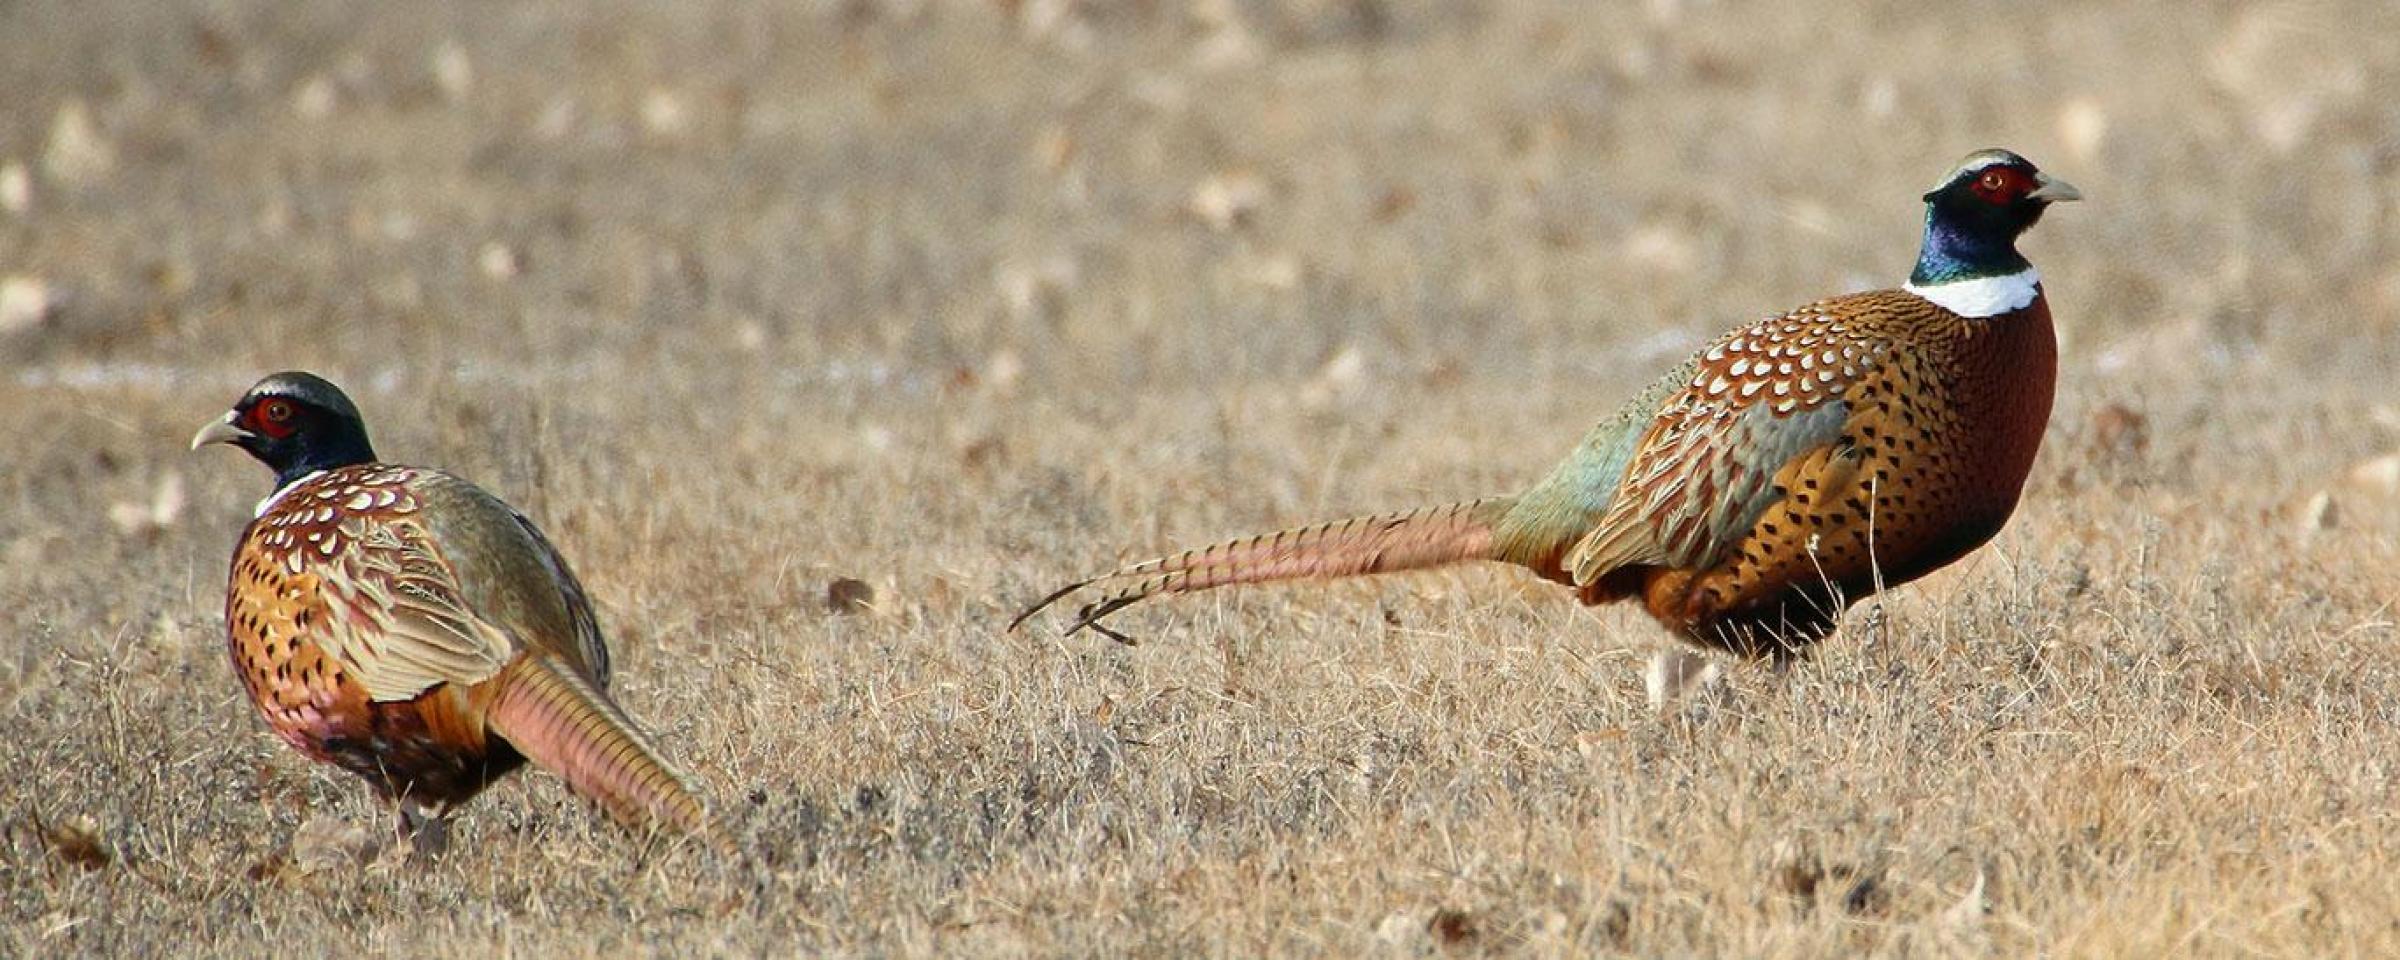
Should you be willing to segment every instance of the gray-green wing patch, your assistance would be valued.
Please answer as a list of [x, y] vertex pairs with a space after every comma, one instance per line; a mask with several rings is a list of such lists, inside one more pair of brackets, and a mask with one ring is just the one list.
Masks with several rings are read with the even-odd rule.
[[1526, 564], [1557, 553], [1583, 537], [1610, 510], [1619, 493], [1628, 465], [1669, 400], [1693, 378], [1700, 362], [1697, 356], [1667, 372], [1591, 429], [1573, 451], [1542, 480], [1517, 498], [1516, 506], [1496, 524], [1495, 539], [1501, 559]]

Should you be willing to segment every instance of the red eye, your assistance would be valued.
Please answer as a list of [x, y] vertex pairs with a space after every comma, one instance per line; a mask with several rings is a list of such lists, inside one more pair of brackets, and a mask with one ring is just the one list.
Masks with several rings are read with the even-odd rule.
[[2003, 204], [2016, 200], [2026, 189], [2022, 175], [2013, 169], [1996, 168], [1982, 172], [1972, 188], [1977, 195], [1992, 203]]
[[243, 425], [254, 431], [279, 439], [290, 435], [295, 427], [293, 421], [297, 411], [293, 402], [280, 398], [270, 398], [261, 401], [250, 407], [243, 419]]

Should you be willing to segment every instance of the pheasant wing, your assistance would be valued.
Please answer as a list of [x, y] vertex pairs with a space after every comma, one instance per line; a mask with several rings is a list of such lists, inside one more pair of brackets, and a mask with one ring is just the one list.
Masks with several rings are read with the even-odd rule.
[[1821, 314], [1822, 304], [1741, 328], [1711, 345], [1698, 359], [1692, 378], [1663, 408], [1638, 445], [1604, 515], [1567, 554], [1564, 564], [1579, 585], [1591, 583], [1622, 567], [1641, 564], [1700, 569], [1715, 564], [1744, 537], [1763, 512], [1783, 494], [1774, 479], [1787, 463], [1842, 440], [1852, 412], [1847, 391], [1871, 374], [1882, 352], [1879, 342]]
[[606, 688], [610, 675], [609, 651], [586, 592], [564, 557], [530, 519], [514, 508], [493, 499], [494, 504], [505, 510], [549, 582], [555, 586], [571, 625], [576, 651], [581, 656], [569, 658], [587, 668], [600, 687]]
[[328, 617], [324, 646], [377, 701], [408, 700], [441, 683], [476, 683], [496, 675], [517, 650], [509, 634], [478, 616], [463, 595], [455, 569], [419, 525], [409, 521], [353, 519], [343, 524], [356, 544], [334, 561], [315, 568]]

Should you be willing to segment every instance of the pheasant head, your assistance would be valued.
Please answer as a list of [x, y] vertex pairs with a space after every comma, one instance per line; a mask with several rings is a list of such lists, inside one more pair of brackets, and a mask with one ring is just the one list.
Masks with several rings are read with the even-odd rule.
[[221, 443], [240, 447], [274, 471], [278, 490], [314, 472], [377, 460], [360, 414], [348, 397], [333, 384], [311, 373], [293, 371], [274, 374], [259, 381], [221, 418], [205, 425], [192, 438], [191, 449]]
[[2045, 174], [2019, 154], [2003, 149], [1987, 149], [1966, 156], [1935, 189], [1925, 194], [1926, 218], [1922, 250], [1906, 288], [1962, 315], [1972, 317], [1994, 316], [2021, 308], [2032, 300], [2040, 276], [2015, 247], [2017, 238], [2036, 223], [2051, 203], [2082, 199], [2076, 187]]

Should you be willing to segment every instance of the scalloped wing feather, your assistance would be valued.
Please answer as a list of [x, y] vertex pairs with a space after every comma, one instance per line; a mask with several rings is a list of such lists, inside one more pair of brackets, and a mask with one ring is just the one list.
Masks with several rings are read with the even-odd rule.
[[374, 701], [406, 701], [441, 683], [473, 684], [494, 677], [518, 651], [510, 634], [476, 615], [461, 594], [454, 571], [435, 545], [413, 521], [357, 523], [358, 529], [347, 532], [357, 543], [337, 561], [316, 567], [329, 618], [322, 646], [341, 662]]
[[1844, 393], [1873, 370], [1882, 348], [1862, 332], [1824, 316], [1830, 304], [1818, 304], [1732, 332], [1701, 353], [1690, 381], [1661, 412], [1641, 440], [1601, 520], [1568, 551], [1563, 564], [1577, 584], [1589, 584], [1620, 568], [1639, 565], [1702, 569], [1721, 561], [1779, 495], [1774, 479], [1785, 464], [1840, 439], [1852, 414]]

